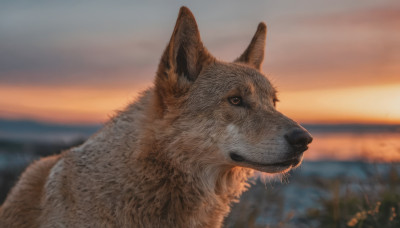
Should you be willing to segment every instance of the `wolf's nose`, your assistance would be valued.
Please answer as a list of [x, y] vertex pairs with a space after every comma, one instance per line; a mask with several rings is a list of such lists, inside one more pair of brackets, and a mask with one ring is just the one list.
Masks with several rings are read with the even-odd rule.
[[300, 128], [294, 128], [284, 135], [285, 138], [291, 146], [295, 149], [302, 150], [300, 149], [306, 148], [308, 144], [312, 142], [313, 139], [311, 135], [306, 131]]

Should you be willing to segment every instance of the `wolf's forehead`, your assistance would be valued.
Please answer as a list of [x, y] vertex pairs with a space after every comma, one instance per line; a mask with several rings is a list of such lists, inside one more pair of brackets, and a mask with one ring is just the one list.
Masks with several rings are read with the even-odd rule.
[[234, 89], [249, 91], [254, 94], [260, 97], [272, 96], [275, 94], [275, 90], [267, 78], [261, 73], [257, 70], [246, 66], [241, 64], [231, 63], [218, 63], [206, 70], [200, 78], [200, 87], [208, 86], [208, 89], [213, 88], [220, 92], [228, 92]]
[[275, 88], [273, 86], [270, 82], [265, 76], [258, 72], [252, 76], [251, 79], [253, 86], [254, 84], [255, 90], [256, 92], [264, 95], [274, 95], [276, 92]]
[[257, 70], [247, 67], [243, 67], [239, 75], [243, 84], [242, 83], [243, 86], [252, 87], [252, 91], [261, 97], [269, 96], [273, 96], [276, 92], [274, 87], [273, 86], [267, 78], [267, 77]]

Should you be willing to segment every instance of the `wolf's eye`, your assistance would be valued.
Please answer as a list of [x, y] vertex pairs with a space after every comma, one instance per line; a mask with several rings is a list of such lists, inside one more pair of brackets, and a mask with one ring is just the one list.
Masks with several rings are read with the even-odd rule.
[[237, 106], [241, 106], [242, 104], [242, 98], [237, 96], [233, 97], [231, 97], [229, 98], [229, 102], [233, 105]]

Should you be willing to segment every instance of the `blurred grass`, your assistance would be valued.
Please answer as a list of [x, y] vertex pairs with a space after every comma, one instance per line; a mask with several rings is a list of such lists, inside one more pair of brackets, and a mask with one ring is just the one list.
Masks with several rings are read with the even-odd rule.
[[[234, 205], [232, 212], [225, 221], [225, 227], [234, 228], [248, 227], [253, 228], [259, 228], [263, 227], [274, 228], [292, 227], [300, 228], [304, 227], [311, 228], [315, 227], [332, 228], [345, 228], [349, 227], [366, 228], [372, 227], [387, 228], [400, 228], [400, 164], [386, 164], [390, 167], [387, 172], [381, 172], [376, 169], [372, 172], [370, 168], [364, 171], [368, 178], [365, 180], [350, 179], [339, 176], [334, 178], [326, 178], [314, 176], [307, 179], [307, 181], [299, 180], [307, 189], [317, 188], [321, 191], [315, 199], [311, 208], [297, 211], [283, 210], [285, 201], [288, 196], [282, 189], [276, 191], [273, 186], [266, 186], [258, 181], [252, 188], [241, 197], [240, 203]], [[283, 186], [277, 182], [276, 185], [286, 188], [291, 185]], [[296, 197], [303, 197], [300, 193]]]
[[305, 220], [316, 224], [316, 227], [336, 228], [347, 227], [372, 227], [391, 228], [400, 227], [400, 218], [398, 215], [400, 211], [400, 178], [399, 165], [392, 164], [388, 173], [382, 174], [376, 173], [370, 177], [368, 183], [358, 183], [358, 191], [353, 187], [342, 183], [341, 179], [336, 179], [324, 182], [322, 187], [326, 189], [331, 195], [327, 197], [321, 197], [318, 203], [321, 205], [320, 209], [309, 209], [304, 217]]

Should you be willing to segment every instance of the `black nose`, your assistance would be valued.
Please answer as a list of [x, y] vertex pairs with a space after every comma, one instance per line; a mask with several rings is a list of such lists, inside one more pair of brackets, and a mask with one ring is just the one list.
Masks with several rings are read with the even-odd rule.
[[301, 149], [306, 148], [308, 144], [312, 142], [313, 138], [312, 137], [307, 131], [300, 128], [293, 128], [295, 129], [291, 129], [288, 133], [286, 133], [284, 137], [293, 148], [297, 149]]

